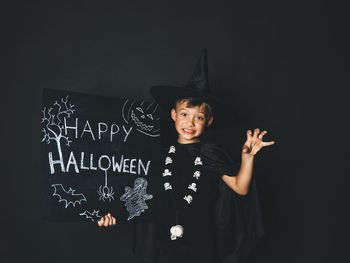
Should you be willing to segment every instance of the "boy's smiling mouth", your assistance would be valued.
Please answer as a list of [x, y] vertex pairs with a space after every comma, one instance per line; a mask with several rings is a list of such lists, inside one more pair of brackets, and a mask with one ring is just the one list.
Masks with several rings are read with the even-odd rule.
[[186, 134], [192, 134], [190, 135], [195, 134], [195, 130], [193, 130], [182, 128], [183, 132]]

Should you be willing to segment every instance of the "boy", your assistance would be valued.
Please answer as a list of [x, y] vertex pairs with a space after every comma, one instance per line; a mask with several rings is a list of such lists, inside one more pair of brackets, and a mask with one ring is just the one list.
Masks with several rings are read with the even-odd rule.
[[[241, 240], [245, 237], [242, 231], [249, 231], [249, 236], [259, 235], [254, 229], [248, 230], [238, 221], [237, 216], [241, 212], [243, 221], [249, 221], [252, 213], [244, 214], [245, 201], [237, 199], [234, 204], [226, 205], [234, 198], [227, 198], [226, 188], [220, 186], [219, 181], [223, 182], [239, 196], [247, 196], [252, 177], [254, 155], [263, 147], [273, 145], [274, 141], [264, 143], [262, 140], [267, 131], [261, 131], [257, 127], [253, 133], [248, 129], [247, 134], [247, 139], [242, 148], [241, 163], [239, 171], [224, 150], [216, 145], [201, 142], [201, 134], [214, 122], [213, 110], [218, 110], [222, 102], [208, 93], [206, 77], [198, 78], [201, 74], [206, 72], [206, 53], [205, 51], [199, 62], [194, 77], [185, 88], [157, 86], [151, 89], [152, 96], [163, 109], [168, 110], [171, 105], [171, 116], [178, 134], [177, 143], [165, 148], [164, 157], [165, 164], [162, 178], [164, 187], [158, 197], [160, 203], [157, 209], [158, 215], [156, 224], [145, 224], [137, 227], [137, 238], [135, 251], [140, 261], [147, 262], [202, 262], [235, 262], [240, 258], [231, 250], [240, 248], [242, 254], [246, 252], [245, 243]], [[116, 220], [112, 215], [108, 214], [98, 222], [98, 226], [111, 226], [116, 224]], [[233, 207], [237, 228], [232, 228], [225, 218], [230, 218], [227, 210]], [[227, 230], [232, 232], [234, 237], [227, 235]], [[229, 243], [233, 238], [234, 242]]]
[[[197, 99], [179, 99], [176, 103], [176, 107], [171, 110], [171, 117], [174, 121], [176, 130], [178, 134], [178, 147], [181, 145], [194, 145], [200, 143], [200, 138], [206, 127], [209, 127], [213, 121], [213, 116], [211, 116], [211, 107], [207, 104]], [[257, 128], [253, 133], [249, 129], [247, 132], [247, 139], [243, 146], [241, 166], [237, 176], [229, 176], [225, 174], [221, 174], [221, 179], [234, 191], [240, 195], [247, 195], [252, 175], [254, 155], [263, 147], [274, 144], [274, 142], [263, 142], [262, 140], [267, 131], [261, 131]], [[188, 259], [192, 257], [191, 262], [195, 262], [196, 259], [202, 262], [209, 259], [214, 260], [215, 255], [212, 248], [215, 244], [210, 245], [213, 240], [201, 240], [201, 243], [196, 252], [191, 252], [186, 250], [187, 243], [185, 242], [179, 246], [174, 246], [181, 252], [176, 256], [176, 250], [169, 249], [172, 243], [167, 242], [165, 236], [168, 235], [167, 226], [164, 225], [158, 228], [164, 231], [158, 235], [164, 246], [160, 248], [160, 252], [163, 256], [157, 256], [167, 259], [167, 253], [173, 259], [178, 258], [178, 260], [185, 255]], [[188, 234], [194, 236], [200, 232], [200, 228], [210, 226], [212, 219], [208, 218], [207, 222], [203, 222], [203, 217], [209, 217], [213, 208], [205, 209], [206, 211], [201, 211], [202, 207], [197, 205], [195, 209], [196, 218], [192, 221], [202, 221], [200, 226], [192, 227], [194, 230]], [[199, 184], [197, 180], [193, 180], [197, 186], [204, 188], [205, 192], [195, 191], [192, 196], [209, 207], [213, 205], [212, 198], [208, 198], [208, 189], [211, 188], [207, 185]], [[109, 214], [99, 222], [99, 226], [108, 226], [115, 225], [116, 219]], [[167, 221], [171, 221], [171, 209], [174, 207], [169, 208], [169, 204], [167, 203], [162, 206], [162, 211], [168, 214], [161, 221], [163, 223]], [[206, 259], [199, 259], [198, 253], [200, 248], [209, 253], [203, 253]], [[181, 183], [177, 182], [171, 184], [175, 185], [183, 185], [187, 183], [182, 181]], [[210, 184], [214, 181], [208, 180], [204, 182]], [[219, 150], [216, 148], [211, 148], [210, 151]], [[185, 216], [193, 213], [184, 212]], [[184, 231], [184, 237], [187, 233], [186, 227]], [[191, 225], [190, 219], [186, 225]], [[187, 149], [180, 149], [186, 153]], [[191, 238], [191, 242], [197, 238]], [[212, 191], [214, 194], [215, 190], [213, 187]], [[176, 226], [179, 222], [174, 223]], [[163, 210], [170, 210], [165, 212]], [[169, 260], [165, 262], [170, 262], [170, 258]], [[204, 198], [201, 194], [205, 195]], [[212, 234], [207, 236], [213, 236]]]

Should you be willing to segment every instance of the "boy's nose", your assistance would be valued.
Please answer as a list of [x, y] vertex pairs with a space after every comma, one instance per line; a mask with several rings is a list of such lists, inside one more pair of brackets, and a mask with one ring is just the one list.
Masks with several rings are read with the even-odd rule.
[[194, 122], [195, 124], [194, 119], [195, 118], [189, 118], [188, 123], [189, 124], [187, 125], [194, 126]]

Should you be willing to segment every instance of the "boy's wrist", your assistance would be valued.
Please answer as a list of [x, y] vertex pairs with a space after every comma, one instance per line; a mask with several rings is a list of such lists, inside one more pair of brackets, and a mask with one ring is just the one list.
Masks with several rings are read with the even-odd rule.
[[254, 159], [254, 155], [246, 153], [241, 152], [243, 153], [241, 154], [242, 156], [242, 162], [243, 160], [246, 161], [253, 161]]

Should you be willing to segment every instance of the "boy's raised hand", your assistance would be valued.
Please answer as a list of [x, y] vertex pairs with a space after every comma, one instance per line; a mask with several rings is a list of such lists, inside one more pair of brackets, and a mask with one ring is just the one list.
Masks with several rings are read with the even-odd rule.
[[104, 226], [106, 227], [116, 225], [116, 218], [114, 217], [109, 213], [103, 217], [97, 222], [99, 227]]
[[265, 146], [269, 146], [274, 144], [276, 142], [272, 141], [268, 142], [263, 142], [262, 140], [264, 135], [267, 134], [267, 131], [265, 130], [260, 133], [260, 129], [259, 128], [255, 128], [253, 136], [251, 130], [247, 130], [247, 139], [243, 146], [242, 151], [242, 153], [254, 156], [259, 150]]

